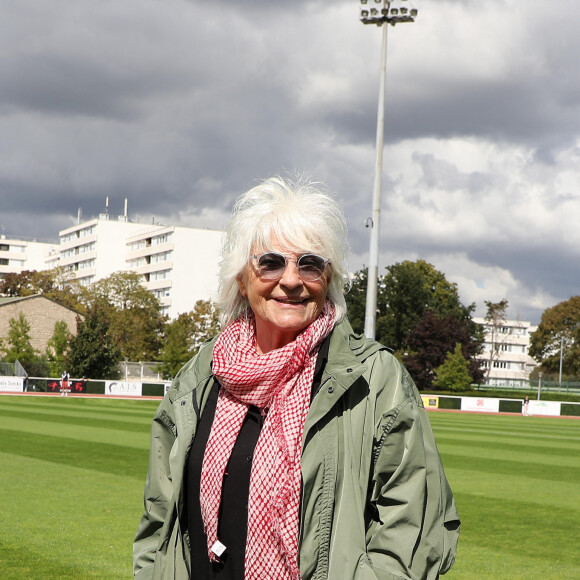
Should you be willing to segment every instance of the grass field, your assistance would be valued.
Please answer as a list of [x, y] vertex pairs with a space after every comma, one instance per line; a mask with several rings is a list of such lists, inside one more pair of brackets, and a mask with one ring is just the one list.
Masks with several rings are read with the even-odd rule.
[[[142, 493], [147, 462], [149, 426], [158, 402], [80, 398], [0, 396], [0, 490], [3, 496], [0, 517], [0, 576], [2, 580], [23, 579], [131, 579], [131, 544], [142, 509]], [[580, 420], [434, 412], [429, 414], [463, 522], [457, 564], [445, 578], [452, 579], [580, 579]]]

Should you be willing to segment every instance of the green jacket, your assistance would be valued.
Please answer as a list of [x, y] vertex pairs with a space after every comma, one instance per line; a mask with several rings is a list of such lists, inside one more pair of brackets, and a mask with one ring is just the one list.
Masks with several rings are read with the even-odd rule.
[[[454, 562], [459, 530], [459, 519], [420, 395], [407, 372], [385, 347], [376, 342], [354, 334], [346, 319], [335, 327], [330, 340], [328, 361], [324, 370], [320, 389], [311, 404], [304, 429], [301, 464], [303, 479], [300, 538], [300, 569], [303, 580], [355, 580], [434, 579], [449, 569]], [[136, 579], [195, 580], [195, 564], [191, 570], [187, 531], [179, 522], [184, 520], [184, 499], [183, 478], [186, 459], [195, 432], [198, 414], [203, 408], [215, 379], [210, 371], [213, 343], [209, 342], [180, 372], [159, 407], [152, 424], [150, 461], [145, 490], [145, 509], [134, 544], [134, 570]]]

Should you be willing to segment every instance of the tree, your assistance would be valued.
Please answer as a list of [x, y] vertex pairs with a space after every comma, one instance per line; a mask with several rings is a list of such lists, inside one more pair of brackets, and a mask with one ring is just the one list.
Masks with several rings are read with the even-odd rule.
[[463, 306], [460, 301], [456, 284], [449, 283], [443, 274], [422, 259], [415, 262], [407, 261], [387, 267], [387, 274], [380, 280], [378, 296], [377, 339], [384, 344], [396, 350], [405, 348], [409, 333], [423, 316], [429, 309], [442, 318], [454, 314], [459, 321], [470, 316], [470, 309]]
[[367, 269], [362, 269], [352, 276], [351, 286], [345, 297], [347, 305], [348, 315], [349, 320], [355, 332], [362, 334], [364, 330], [366, 307], [367, 281], [368, 275]]
[[[471, 326], [471, 314], [475, 305], [467, 307], [461, 303], [456, 284], [447, 281], [444, 275], [424, 260], [400, 262], [386, 268], [387, 273], [378, 278], [376, 336], [378, 341], [396, 351], [407, 351], [407, 341], [410, 332], [422, 318], [427, 311], [431, 311], [442, 319], [452, 315], [459, 321], [468, 320]], [[351, 290], [346, 296], [349, 318], [355, 331], [362, 333], [364, 329], [364, 318], [366, 295], [366, 270], [355, 274]], [[472, 333], [478, 332], [473, 323]]]
[[9, 329], [6, 343], [3, 347], [6, 362], [14, 362], [18, 360], [25, 368], [38, 357], [38, 353], [31, 344], [30, 333], [31, 328], [29, 323], [24, 314], [20, 312], [17, 318], [11, 318], [9, 321]]
[[31, 328], [29, 323], [24, 314], [20, 312], [17, 318], [11, 318], [9, 321], [9, 329], [7, 338], [2, 343], [1, 347], [4, 353], [4, 360], [11, 363], [18, 361], [26, 370], [29, 375], [34, 376], [45, 376], [48, 372], [48, 366], [46, 360], [31, 344], [30, 332]]
[[560, 352], [562, 352], [562, 373], [571, 376], [580, 376], [580, 296], [575, 296], [544, 311], [537, 329], [531, 336], [529, 354], [541, 363], [542, 371], [555, 374], [559, 373], [560, 359]]
[[219, 332], [218, 312], [216, 306], [210, 301], [198, 300], [196, 304], [194, 310], [188, 313], [184, 313], [166, 324], [164, 334], [165, 338], [159, 359], [162, 363], [159, 369], [165, 379], [170, 379], [174, 377], [182, 366], [193, 356], [197, 353], [201, 344]]
[[470, 321], [465, 319], [459, 320], [453, 315], [440, 317], [428, 309], [422, 318], [410, 332], [407, 341], [408, 351], [399, 355], [420, 390], [429, 390], [434, 386], [435, 370], [444, 363], [448, 354], [454, 351], [458, 343], [461, 347], [462, 355], [467, 361], [470, 378], [470, 383], [482, 383], [483, 375], [480, 362], [475, 356], [481, 352], [481, 335]]
[[437, 389], [441, 390], [461, 392], [470, 390], [471, 386], [471, 377], [469, 369], [469, 363], [462, 354], [462, 349], [461, 344], [457, 343], [453, 353], [448, 353], [443, 364], [438, 367], [435, 371], [436, 377], [434, 384]]
[[67, 307], [82, 313], [84, 312], [84, 289], [77, 280], [72, 279], [71, 275], [62, 268], [55, 268], [50, 270], [42, 271], [28, 270], [17, 273], [7, 273], [0, 282], [0, 295], [11, 297], [22, 297], [40, 294], [63, 306]]
[[487, 308], [486, 316], [484, 317], [486, 330], [488, 336], [487, 341], [489, 344], [489, 354], [487, 362], [487, 368], [485, 378], [487, 383], [493, 366], [494, 361], [497, 361], [500, 355], [501, 345], [507, 340], [508, 336], [501, 331], [504, 326], [507, 318], [507, 309], [509, 304], [507, 300], [503, 298], [500, 302], [494, 303], [490, 301], [484, 301]]
[[65, 321], [56, 321], [53, 334], [49, 341], [45, 353], [46, 358], [48, 362], [51, 376], [60, 376], [65, 368], [64, 359], [69, 346], [69, 342], [72, 336]]
[[109, 332], [110, 324], [107, 315], [97, 306], [92, 307], [87, 313], [84, 320], [77, 316], [77, 335], [71, 338], [68, 352], [65, 357], [65, 365], [71, 376], [83, 377], [95, 379], [113, 380], [119, 378], [119, 363], [121, 359], [121, 354]]
[[161, 340], [165, 319], [161, 312], [161, 306], [159, 300], [141, 284], [139, 276], [133, 272], [117, 272], [108, 277], [100, 280], [90, 287], [86, 296], [88, 307], [97, 307], [102, 315], [107, 318], [110, 337], [120, 352], [123, 359], [131, 361], [145, 361], [156, 360], [161, 346]]
[[157, 367], [164, 379], [173, 379], [181, 367], [191, 358], [192, 354], [188, 343], [190, 334], [190, 319], [188, 314], [182, 314], [167, 324], [164, 332], [165, 340], [159, 356], [161, 364]]

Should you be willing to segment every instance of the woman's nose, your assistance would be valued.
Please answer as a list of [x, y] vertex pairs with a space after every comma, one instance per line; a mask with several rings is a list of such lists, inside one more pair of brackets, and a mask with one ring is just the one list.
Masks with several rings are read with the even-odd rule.
[[296, 287], [302, 284], [302, 281], [299, 275], [299, 271], [297, 263], [293, 261], [288, 260], [282, 277], [280, 280], [280, 284], [290, 288]]

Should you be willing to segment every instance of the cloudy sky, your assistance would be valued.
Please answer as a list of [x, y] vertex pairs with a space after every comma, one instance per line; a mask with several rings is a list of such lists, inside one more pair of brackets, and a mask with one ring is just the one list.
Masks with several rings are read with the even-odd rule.
[[[13, 0], [0, 3], [0, 225], [6, 236], [58, 239], [58, 231], [76, 223], [80, 207], [86, 220], [102, 212], [108, 195], [110, 214], [121, 214], [127, 197], [130, 219], [222, 229], [235, 196], [272, 174], [302, 173], [325, 182], [341, 201], [349, 221], [352, 271], [368, 264], [369, 231], [364, 222], [371, 215], [381, 37], [380, 28], [359, 23], [357, 1], [185, 0]], [[509, 316], [538, 323], [543, 310], [580, 292], [580, 45], [578, 0], [408, 0], [420, 12], [416, 23], [389, 27], [380, 269], [401, 260], [424, 258], [457, 284], [464, 304], [476, 303], [478, 315], [485, 314], [484, 300], [510, 300]]]

